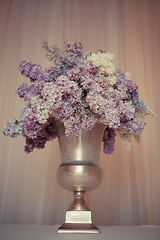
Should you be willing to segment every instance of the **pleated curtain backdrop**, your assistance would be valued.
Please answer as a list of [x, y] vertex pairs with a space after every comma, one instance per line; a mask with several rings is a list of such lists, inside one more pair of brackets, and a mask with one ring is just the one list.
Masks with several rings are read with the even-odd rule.
[[[149, 125], [145, 128], [141, 144], [134, 142], [129, 153], [125, 148], [121, 140], [117, 137], [113, 155], [107, 155], [101, 152], [100, 159], [100, 164], [103, 170], [103, 179], [100, 187], [93, 191], [87, 193], [86, 200], [93, 214], [93, 222], [98, 225], [131, 225], [160, 224], [160, 105], [160, 0], [24, 0], [0, 0], [0, 120], [1, 131], [8, 120], [19, 117], [21, 110], [25, 105], [24, 101], [17, 96], [16, 89], [22, 83], [29, 83], [29, 80], [23, 77], [19, 71], [19, 63], [23, 60], [29, 60], [33, 63], [37, 63], [45, 67], [53, 66], [46, 58], [41, 46], [44, 39], [51, 45], [56, 44], [63, 49], [63, 41], [68, 40], [72, 42], [81, 42], [83, 46], [83, 52], [101, 49], [113, 53], [116, 57], [114, 62], [117, 68], [130, 73], [133, 80], [138, 84], [140, 96], [157, 115], [154, 119], [149, 119]], [[72, 193], [61, 188], [58, 184], [56, 178], [56, 171], [60, 163], [60, 157], [58, 139], [48, 142], [44, 150], [35, 150], [29, 154], [24, 153], [25, 140], [21, 137], [14, 139], [6, 138], [1, 132], [0, 139], [0, 224], [63, 224], [65, 212], [73, 198]]]

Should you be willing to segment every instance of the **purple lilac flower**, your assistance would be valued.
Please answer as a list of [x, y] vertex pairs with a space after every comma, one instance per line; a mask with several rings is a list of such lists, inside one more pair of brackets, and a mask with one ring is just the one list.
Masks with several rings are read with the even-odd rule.
[[55, 45], [54, 45], [50, 47], [49, 46], [46, 40], [44, 40], [42, 45], [42, 49], [43, 47], [44, 49], [47, 53], [46, 53], [45, 57], [50, 61], [54, 60], [54, 62], [59, 55], [60, 49]]
[[48, 82], [54, 82], [55, 80], [58, 76], [56, 72], [56, 68], [54, 67], [50, 67], [52, 68], [45, 68], [45, 73], [43, 78]]
[[21, 84], [17, 89], [16, 93], [18, 94], [20, 98], [25, 98], [26, 96], [30, 91], [30, 86], [29, 86], [26, 84]]
[[100, 52], [101, 53], [106, 53], [106, 51], [100, 49], [100, 50], [97, 51], [96, 54]]
[[79, 42], [77, 42], [73, 44], [74, 48], [75, 48], [74, 53], [77, 54], [78, 57], [82, 57], [82, 44]]
[[21, 61], [19, 68], [20, 71], [23, 76], [28, 77], [29, 77], [29, 74], [33, 66], [31, 62], [32, 61], [28, 61], [25, 60]]
[[31, 69], [29, 73], [29, 77], [31, 81], [32, 82], [36, 81], [38, 79], [40, 72], [41, 74], [42, 67], [40, 65], [34, 64]]
[[103, 140], [103, 152], [108, 154], [112, 154], [114, 150], [115, 136], [116, 136], [115, 131], [113, 128], [109, 128], [107, 127], [104, 132], [102, 142]]
[[145, 112], [147, 109], [146, 104], [142, 101], [144, 100], [139, 100], [136, 102], [138, 102], [136, 106], [136, 107], [142, 111], [143, 112]]
[[128, 128], [130, 133], [132, 134], [136, 134], [140, 135], [143, 131], [144, 127], [145, 127], [146, 123], [136, 116], [135, 117], [134, 119], [127, 122], [127, 128]]
[[25, 149], [24, 149], [26, 153], [29, 153], [33, 151], [35, 149], [33, 148], [39, 149], [43, 149], [45, 146], [46, 142], [54, 139], [57, 137], [57, 133], [55, 128], [53, 124], [50, 122], [45, 128], [40, 131], [36, 138], [34, 138], [26, 137], [26, 142]]

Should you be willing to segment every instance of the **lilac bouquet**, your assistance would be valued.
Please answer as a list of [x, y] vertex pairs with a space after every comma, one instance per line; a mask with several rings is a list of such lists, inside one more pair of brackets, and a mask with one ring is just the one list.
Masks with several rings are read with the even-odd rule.
[[103, 135], [103, 151], [108, 154], [113, 153], [114, 149], [115, 138], [118, 133], [121, 137], [126, 148], [130, 151], [131, 143], [131, 136], [133, 136], [137, 142], [140, 142], [141, 135], [146, 124], [148, 116], [154, 116], [154, 112], [139, 98], [138, 87], [130, 78], [130, 74], [121, 72], [120, 70], [116, 70], [113, 61], [115, 56], [113, 54], [100, 50], [96, 53], [91, 51], [82, 56], [82, 47], [81, 43], [75, 43], [65, 42], [65, 48], [63, 52], [55, 45], [49, 47], [48, 43], [44, 41], [42, 46], [46, 52], [47, 59], [54, 62], [54, 66], [49, 68], [44, 68], [37, 64], [33, 64], [29, 61], [22, 61], [19, 68], [22, 75], [30, 79], [32, 85], [22, 84], [17, 88], [17, 94], [26, 101], [26, 107], [22, 111], [19, 119], [10, 120], [3, 129], [4, 134], [13, 138], [22, 135], [26, 138], [25, 152], [28, 153], [32, 152], [34, 148], [41, 149], [45, 147], [45, 143], [57, 137], [56, 130], [53, 123], [53, 118], [64, 123], [66, 136], [77, 136], [81, 127], [86, 131], [91, 130], [97, 121], [107, 126]]

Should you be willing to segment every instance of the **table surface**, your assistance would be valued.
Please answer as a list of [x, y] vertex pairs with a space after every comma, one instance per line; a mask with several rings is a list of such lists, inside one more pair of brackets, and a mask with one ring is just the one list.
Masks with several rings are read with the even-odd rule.
[[72, 234], [66, 233], [68, 234], [57, 233], [57, 228], [58, 230], [59, 225], [50, 226], [48, 225], [0, 225], [0, 240], [76, 240], [96, 240], [94, 239], [103, 240], [156, 240], [160, 240], [160, 226], [151, 225], [137, 226], [99, 226], [100, 232], [100, 234]]

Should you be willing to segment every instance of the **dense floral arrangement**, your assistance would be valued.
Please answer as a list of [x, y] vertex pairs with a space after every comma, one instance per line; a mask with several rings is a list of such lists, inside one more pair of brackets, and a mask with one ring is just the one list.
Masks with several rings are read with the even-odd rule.
[[32, 85], [23, 84], [18, 87], [17, 92], [20, 98], [24, 98], [27, 106], [22, 111], [19, 119], [10, 120], [3, 129], [4, 134], [13, 138], [20, 134], [26, 138], [25, 152], [30, 153], [35, 148], [41, 149], [45, 147], [45, 143], [57, 137], [57, 133], [52, 120], [54, 118], [63, 122], [65, 127], [65, 134], [68, 136], [77, 136], [81, 127], [86, 131], [91, 130], [97, 121], [106, 125], [103, 137], [103, 151], [109, 154], [113, 153], [114, 149], [115, 136], [119, 134], [125, 146], [129, 151], [131, 144], [131, 135], [140, 143], [140, 138], [147, 121], [147, 116], [154, 116], [153, 112], [143, 101], [139, 99], [138, 87], [130, 78], [130, 74], [121, 72], [120, 70], [116, 70], [113, 61], [115, 56], [113, 54], [100, 50], [96, 53], [92, 51], [86, 53], [84, 57], [82, 55], [82, 47], [81, 43], [75, 43], [65, 42], [65, 48], [63, 52], [55, 45], [49, 47], [48, 43], [44, 41], [42, 46], [45, 50], [47, 59], [54, 62], [54, 67], [44, 68], [37, 64], [33, 64], [29, 61], [22, 61], [19, 68], [22, 75], [30, 79]]

